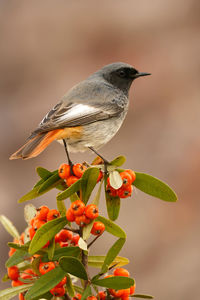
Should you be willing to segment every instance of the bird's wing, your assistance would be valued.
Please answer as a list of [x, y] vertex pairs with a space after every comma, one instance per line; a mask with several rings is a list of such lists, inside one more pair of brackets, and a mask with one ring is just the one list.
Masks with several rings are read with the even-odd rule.
[[40, 123], [37, 129], [32, 133], [31, 138], [36, 134], [52, 130], [61, 128], [81, 126], [96, 122], [96, 121], [105, 120], [116, 116], [122, 112], [124, 108], [113, 103], [105, 105], [105, 103], [95, 105], [79, 103], [71, 103], [67, 104], [60, 101], [53, 109], [49, 111], [49, 112]]
[[103, 89], [100, 85], [101, 90], [101, 94], [99, 91], [99, 83], [92, 82], [88, 82], [84, 81], [86, 82], [82, 82], [70, 90], [53, 109], [51, 109], [40, 123], [38, 127], [31, 135], [31, 137], [35, 136], [36, 134], [62, 128], [69, 127], [73, 127], [86, 125], [97, 121], [104, 120], [114, 117], [118, 115], [124, 111], [123, 100], [124, 102], [123, 96], [119, 98], [119, 92], [114, 91], [114, 89], [107, 86], [103, 84]]

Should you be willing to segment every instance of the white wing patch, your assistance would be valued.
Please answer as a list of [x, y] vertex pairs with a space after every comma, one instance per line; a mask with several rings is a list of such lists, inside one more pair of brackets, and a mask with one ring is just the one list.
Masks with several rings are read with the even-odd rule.
[[88, 105], [80, 104], [78, 104], [74, 106], [70, 109], [68, 110], [64, 114], [57, 118], [57, 121], [70, 121], [79, 118], [89, 115], [95, 114], [95, 113], [99, 112], [99, 110], [98, 108], [92, 107]]

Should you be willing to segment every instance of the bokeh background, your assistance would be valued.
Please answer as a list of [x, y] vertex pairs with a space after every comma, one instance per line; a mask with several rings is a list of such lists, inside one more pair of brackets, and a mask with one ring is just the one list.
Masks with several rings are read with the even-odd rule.
[[[66, 159], [63, 148], [55, 142], [37, 158], [26, 161], [8, 161], [9, 155], [22, 145], [30, 132], [34, 129], [47, 112], [69, 88], [104, 65], [112, 62], [119, 61], [130, 63], [141, 71], [151, 72], [152, 76], [137, 80], [131, 88], [129, 113], [120, 131], [100, 152], [109, 160], [123, 153], [127, 158], [126, 167], [152, 174], [169, 183], [177, 193], [180, 200], [176, 203], [167, 203], [138, 192], [128, 199], [122, 201], [121, 214], [117, 222], [127, 233], [127, 242], [121, 254], [130, 258], [129, 270], [136, 280], [138, 293], [148, 293], [154, 295], [155, 299], [198, 300], [200, 296], [200, 284], [199, 280], [200, 266], [200, 203], [199, 199], [200, 147], [199, 133], [200, 123], [200, 91], [199, 87], [200, 65], [200, 4], [199, 0], [158, 0], [146, 1], [126, 0], [76, 1], [56, 0], [42, 1], [0, 0], [0, 130], [1, 134], [0, 179], [0, 213], [7, 215], [15, 224], [21, 233], [24, 229], [23, 210], [24, 205], [17, 204], [17, 200], [33, 186], [37, 179], [35, 168], [40, 165], [54, 171]], [[8, 250], [6, 243], [11, 240], [4, 229], [0, 226], [1, 250], [1, 276], [7, 271], [4, 267]], [[37, 206], [44, 204], [55, 207], [55, 196], [57, 192], [53, 191], [32, 202]], [[99, 254], [104, 254], [111, 244], [110, 236], [105, 234], [97, 243]], [[87, 153], [79, 155], [71, 155], [74, 161], [90, 161], [94, 158], [93, 154]], [[101, 211], [105, 211], [105, 205], [101, 204]], [[0, 288], [5, 288], [8, 284], [2, 284]], [[93, 253], [98, 253], [94, 248]]]

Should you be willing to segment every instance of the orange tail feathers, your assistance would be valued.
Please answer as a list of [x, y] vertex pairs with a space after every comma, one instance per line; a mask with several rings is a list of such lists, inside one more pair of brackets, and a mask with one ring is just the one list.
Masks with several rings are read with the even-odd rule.
[[38, 135], [31, 139], [17, 151], [13, 154], [10, 156], [10, 160], [22, 158], [23, 159], [27, 159], [35, 157], [41, 153], [46, 147], [62, 133], [63, 129], [59, 129], [55, 130], [45, 133], [38, 134]]

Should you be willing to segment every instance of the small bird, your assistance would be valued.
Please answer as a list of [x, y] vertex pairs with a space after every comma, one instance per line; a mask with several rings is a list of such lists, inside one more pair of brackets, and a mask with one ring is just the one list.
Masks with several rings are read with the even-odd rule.
[[31, 134], [24, 145], [10, 157], [11, 160], [20, 158], [27, 159], [35, 157], [41, 153], [52, 141], [57, 140], [64, 143], [64, 144], [70, 166], [72, 164], [68, 152], [83, 152], [89, 148], [94, 152], [101, 157], [96, 150], [108, 142], [117, 132], [121, 126], [124, 120], [128, 110], [129, 101], [128, 96], [132, 82], [137, 78], [143, 76], [152, 75], [149, 73], [144, 73], [140, 72], [127, 63], [117, 62], [105, 66], [87, 78], [70, 89], [56, 105], [47, 114]]

